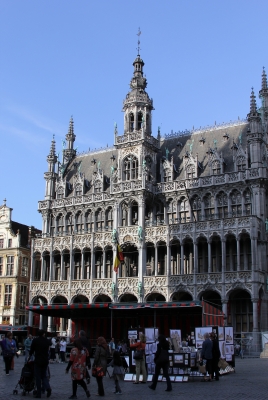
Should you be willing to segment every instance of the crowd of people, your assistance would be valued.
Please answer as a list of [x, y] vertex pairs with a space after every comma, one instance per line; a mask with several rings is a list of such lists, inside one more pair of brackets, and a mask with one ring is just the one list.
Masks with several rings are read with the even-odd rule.
[[[34, 338], [29, 334], [25, 342], [25, 363], [32, 361], [34, 365], [34, 372], [36, 388], [34, 395], [35, 398], [41, 398], [41, 393], [46, 393], [49, 398], [52, 392], [49, 380], [50, 376], [49, 363], [53, 363], [57, 362], [61, 363], [68, 362], [65, 371], [67, 374], [71, 369], [72, 389], [72, 394], [68, 399], [77, 399], [77, 386], [80, 385], [84, 390], [87, 397], [91, 397], [87, 386], [90, 382], [89, 370], [92, 368], [92, 374], [96, 379], [98, 391], [97, 396], [104, 396], [105, 392], [103, 382], [103, 378], [107, 372], [107, 367], [113, 367], [112, 377], [115, 382], [115, 394], [123, 394], [119, 382], [124, 379], [125, 368], [122, 356], [128, 353], [128, 348], [125, 341], [121, 341], [116, 344], [113, 337], [108, 344], [102, 335], [97, 339], [97, 343], [92, 365], [90, 359], [92, 352], [90, 342], [86, 336], [85, 331], [81, 330], [73, 342], [73, 347], [71, 348], [69, 361], [66, 360], [66, 349], [67, 343], [64, 337], [62, 338], [55, 336], [47, 339], [45, 330], [39, 330], [38, 336]], [[205, 333], [201, 352], [200, 361], [204, 361], [206, 368], [206, 372], [204, 375], [204, 382], [211, 382], [214, 377], [217, 382], [219, 379], [219, 372], [218, 363], [220, 356], [219, 343], [216, 335], [213, 331], [212, 333]], [[150, 387], [151, 391], [156, 389], [159, 375], [161, 371], [166, 381], [167, 386], [166, 391], [171, 391], [172, 387], [169, 375], [169, 354], [170, 344], [164, 335], [160, 334], [158, 338], [157, 350], [155, 354], [155, 371]], [[146, 336], [140, 332], [138, 341], [134, 340], [130, 340], [130, 349], [134, 349], [134, 356], [136, 367], [136, 378], [134, 384], [147, 383], [147, 373], [145, 359]], [[12, 336], [12, 332], [8, 332], [5, 338], [0, 342], [2, 349], [2, 353], [5, 364], [6, 375], [8, 376], [10, 370], [14, 368], [14, 357], [18, 355], [18, 349], [17, 344]], [[188, 343], [189, 339], [187, 334], [185, 341]], [[139, 379], [142, 373], [142, 380]]]

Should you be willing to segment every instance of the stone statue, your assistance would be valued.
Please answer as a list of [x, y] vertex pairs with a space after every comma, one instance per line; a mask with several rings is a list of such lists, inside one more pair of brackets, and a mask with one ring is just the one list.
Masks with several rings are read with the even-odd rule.
[[114, 297], [116, 289], [116, 284], [113, 282], [112, 281], [111, 288], [111, 290]]
[[113, 229], [112, 234], [112, 242], [115, 243], [117, 242], [117, 230], [115, 229]]
[[138, 286], [138, 292], [139, 296], [142, 296], [142, 290], [143, 286], [142, 288], [142, 282], [138, 282], [137, 288]]
[[167, 147], [165, 150], [166, 150], [166, 159], [168, 160], [169, 151]]
[[143, 240], [143, 230], [141, 226], [139, 226], [138, 229], [138, 234], [139, 240]]
[[268, 232], [268, 218], [266, 218], [265, 225], [265, 231]]

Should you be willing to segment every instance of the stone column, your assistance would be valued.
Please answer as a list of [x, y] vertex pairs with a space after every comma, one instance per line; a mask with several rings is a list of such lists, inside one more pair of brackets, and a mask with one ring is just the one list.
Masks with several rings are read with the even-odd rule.
[[84, 250], [82, 250], [81, 257], [81, 271], [80, 278], [81, 280], [84, 279], [85, 274], [84, 267], [85, 269], [84, 262]]
[[197, 241], [195, 241], [193, 242], [194, 252], [194, 274], [197, 274], [198, 272], [198, 246]]
[[240, 240], [238, 236], [236, 240], [237, 242], [237, 270], [239, 273], [240, 269]]
[[72, 336], [72, 320], [70, 319], [68, 319], [68, 323], [67, 336], [70, 337]]
[[[52, 327], [53, 329], [52, 325], [53, 321], [53, 317], [49, 316], [48, 319], [48, 325], [47, 330], [48, 332], [52, 332]], [[41, 322], [41, 314], [40, 316], [40, 324]]]
[[[43, 316], [44, 315], [40, 314], [39, 321], [39, 329], [43, 329]], [[48, 331], [48, 328], [47, 329]]]
[[253, 332], [258, 332], [259, 328], [258, 327], [258, 298], [252, 298], [253, 308]]
[[221, 241], [222, 251], [222, 281], [224, 284], [225, 280], [226, 264], [226, 241], [224, 237]]
[[31, 327], [33, 326], [33, 312], [31, 311], [29, 311], [28, 316], [28, 326]]
[[170, 245], [171, 244], [167, 243], [167, 247], [166, 260], [166, 275], [169, 277], [171, 274], [171, 250]]
[[138, 207], [138, 223], [143, 229], [144, 231], [145, 221], [145, 202], [143, 198], [139, 200]]
[[41, 258], [41, 274], [40, 281], [44, 281], [44, 270], [45, 266], [44, 257], [42, 253]]
[[208, 246], [208, 274], [212, 273], [211, 272], [211, 241], [210, 238], [207, 242]]
[[155, 248], [155, 276], [159, 275], [158, 274], [158, 247], [156, 243]]
[[185, 244], [181, 243], [181, 275], [184, 275], [184, 245]]
[[107, 254], [105, 248], [103, 251], [102, 263], [101, 278], [107, 278], [106, 273], [107, 275], [106, 270], [106, 256]]
[[228, 319], [227, 311], [227, 307], [228, 301], [226, 300], [222, 300], [222, 310], [224, 314], [224, 326], [227, 326], [227, 317]]

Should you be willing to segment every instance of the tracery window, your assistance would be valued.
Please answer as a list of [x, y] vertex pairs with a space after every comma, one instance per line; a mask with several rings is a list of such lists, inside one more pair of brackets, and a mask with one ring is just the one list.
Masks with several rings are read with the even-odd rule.
[[172, 200], [168, 203], [167, 207], [168, 221], [170, 223], [176, 223], [177, 221], [177, 205], [176, 201], [172, 201]]
[[64, 229], [64, 218], [63, 214], [60, 214], [57, 218], [57, 231], [59, 235], [63, 235]]
[[199, 221], [202, 219], [201, 204], [201, 199], [200, 197], [196, 195], [192, 200], [192, 207], [194, 218], [194, 220]]
[[158, 203], [157, 208], [156, 214], [157, 224], [159, 225], [164, 224], [165, 220], [164, 222], [164, 205], [162, 203]]
[[57, 199], [63, 199], [64, 195], [64, 188], [62, 187], [60, 187], [57, 192]]
[[233, 217], [236, 216], [241, 216], [242, 214], [242, 207], [241, 203], [242, 199], [241, 197], [241, 193], [236, 190], [234, 190], [231, 194], [231, 212]]
[[102, 185], [100, 180], [96, 180], [94, 183], [94, 187], [95, 193], [101, 193], [102, 191]]
[[92, 232], [92, 231], [94, 227], [94, 221], [93, 212], [90, 210], [88, 210], [85, 215], [85, 230], [88, 232]]
[[172, 177], [170, 168], [165, 168], [164, 171], [164, 182], [169, 182], [173, 179], [171, 179]]
[[75, 228], [76, 232], [81, 233], [82, 233], [83, 227], [83, 217], [82, 212], [78, 212], [75, 217], [76, 226]]
[[73, 234], [74, 227], [73, 220], [73, 215], [70, 213], [68, 213], [66, 217], [66, 230], [67, 234]]
[[246, 161], [245, 157], [241, 156], [239, 158], [238, 156], [237, 163], [237, 170], [240, 171], [244, 171], [246, 168]]
[[76, 196], [82, 196], [83, 192], [82, 187], [81, 185], [77, 185], [75, 189], [75, 192]]
[[96, 230], [103, 230], [104, 226], [104, 212], [100, 209], [99, 208], [96, 212], [95, 217], [96, 226]]
[[51, 228], [50, 230], [51, 236], [54, 236], [55, 232], [55, 219], [53, 215], [51, 215]]
[[220, 219], [227, 218], [228, 216], [228, 199], [227, 195], [223, 192], [220, 192], [217, 196], [217, 217]]
[[126, 203], [122, 203], [121, 212], [122, 217], [121, 220], [121, 226], [128, 226], [128, 207]]
[[113, 225], [113, 211], [112, 207], [109, 207], [106, 211], [106, 224], [105, 229], [110, 230], [112, 229]]
[[143, 116], [142, 112], [139, 112], [138, 115], [138, 129], [139, 131], [142, 127], [143, 121]]
[[244, 214], [246, 215], [250, 215], [252, 214], [251, 207], [251, 194], [249, 189], [247, 189], [244, 193]]
[[221, 173], [221, 168], [220, 161], [218, 160], [214, 160], [212, 163], [212, 173], [213, 175], [217, 175]]
[[215, 210], [214, 197], [209, 194], [204, 197], [204, 206], [205, 218], [208, 219], [213, 219], [215, 215]]
[[123, 179], [127, 181], [129, 180], [133, 180], [138, 178], [138, 161], [137, 157], [133, 156], [129, 155], [131, 156], [126, 157], [124, 161], [123, 170]]
[[187, 166], [186, 171], [186, 178], [189, 179], [195, 178], [196, 174], [195, 173], [195, 166], [191, 164]]
[[185, 222], [189, 222], [189, 205], [188, 198], [187, 200], [185, 197], [181, 198], [178, 205], [179, 211], [178, 210], [179, 220], [181, 223]]

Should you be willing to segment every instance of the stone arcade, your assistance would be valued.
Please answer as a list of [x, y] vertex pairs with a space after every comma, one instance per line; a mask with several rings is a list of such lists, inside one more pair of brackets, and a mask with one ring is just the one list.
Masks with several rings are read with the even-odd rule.
[[[233, 123], [197, 130], [175, 133], [161, 137], [160, 130], [153, 137], [152, 120], [153, 103], [146, 91], [147, 81], [143, 73], [144, 63], [139, 54], [133, 63], [134, 71], [129, 90], [123, 103], [124, 119], [124, 132], [120, 135], [115, 125], [113, 147], [78, 155], [74, 147], [74, 124], [71, 118], [61, 161], [57, 158], [53, 139], [48, 157], [48, 170], [45, 174], [46, 188], [45, 200], [39, 202], [39, 210], [43, 218], [42, 237], [34, 239], [32, 254], [32, 266], [30, 305], [76, 304], [131, 303], [199, 301], [203, 299], [215, 304], [226, 314], [225, 324], [234, 326], [235, 332], [267, 330], [267, 227], [267, 176], [268, 93], [266, 72], [263, 68], [260, 96], [263, 106], [258, 110], [253, 88], [250, 99], [250, 110], [245, 121], [239, 120]], [[37, 325], [71, 333], [71, 321], [66, 318], [42, 317], [36, 319], [30, 311], [29, 325]], [[116, 274], [113, 270], [117, 239], [123, 251], [125, 261]], [[82, 315], [86, 320], [89, 310]]]

